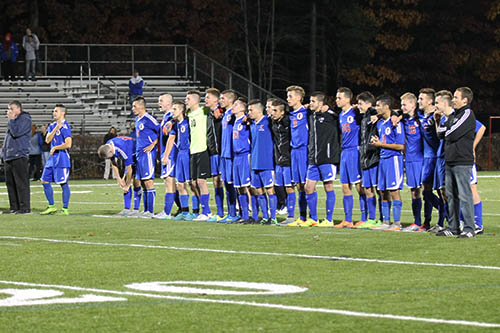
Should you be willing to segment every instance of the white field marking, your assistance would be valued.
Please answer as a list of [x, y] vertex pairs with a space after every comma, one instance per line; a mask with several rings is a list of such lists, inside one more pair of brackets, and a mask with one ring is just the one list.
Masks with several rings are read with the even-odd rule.
[[483, 176], [479, 175], [481, 176], [477, 176], [477, 178], [500, 178], [500, 175], [481, 175]]
[[80, 297], [70, 298], [53, 298], [64, 295], [62, 291], [56, 290], [25, 289], [0, 289], [0, 294], [7, 294], [12, 296], [1, 300], [0, 301], [0, 307], [25, 306], [56, 304], [69, 304], [80, 303], [99, 302], [122, 301], [127, 301], [127, 299], [122, 297], [112, 297], [89, 294], [81, 295]]
[[419, 262], [390, 260], [365, 258], [345, 257], [318, 255], [299, 254], [291, 253], [265, 252], [229, 250], [202, 248], [193, 248], [157, 245], [133, 244], [98, 242], [93, 242], [70, 240], [64, 240], [30, 237], [8, 236], [0, 236], [0, 239], [8, 239], [27, 240], [54, 243], [106, 246], [162, 249], [180, 251], [207, 252], [213, 253], [236, 254], [254, 255], [277, 256], [314, 259], [321, 259], [345, 261], [380, 263], [404, 265], [430, 266], [443, 267], [466, 268], [496, 270], [500, 270], [500, 266], [490, 266], [461, 264], [439, 263]]
[[125, 296], [133, 296], [184, 301], [222, 304], [241, 305], [247, 306], [304, 312], [324, 313], [358, 317], [388, 319], [433, 323], [436, 324], [446, 324], [468, 326], [500, 328], [500, 324], [496, 323], [479, 322], [459, 320], [452, 320], [433, 318], [418, 317], [399, 315], [371, 313], [343, 310], [284, 305], [279, 304], [263, 303], [240, 301], [217, 299], [197, 298], [161, 295], [156, 294], [122, 291], [88, 288], [69, 286], [31, 283], [11, 281], [0, 281], [2, 284], [36, 287], [53, 288], [110, 294]]

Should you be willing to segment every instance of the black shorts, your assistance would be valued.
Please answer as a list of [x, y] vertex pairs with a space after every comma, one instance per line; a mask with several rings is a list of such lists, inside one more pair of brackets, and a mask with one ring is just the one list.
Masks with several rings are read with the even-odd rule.
[[201, 179], [205, 179], [211, 177], [210, 168], [210, 159], [209, 155], [208, 150], [199, 153], [191, 154], [190, 157], [190, 174], [191, 180]]

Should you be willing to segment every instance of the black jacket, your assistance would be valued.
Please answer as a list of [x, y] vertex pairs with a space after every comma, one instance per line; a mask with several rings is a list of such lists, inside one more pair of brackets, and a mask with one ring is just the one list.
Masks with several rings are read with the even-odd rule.
[[274, 156], [275, 164], [281, 166], [291, 166], [291, 151], [290, 142], [291, 138], [290, 125], [290, 119], [286, 113], [281, 120], [277, 121], [272, 120], [272, 126], [271, 126], [274, 145]]
[[14, 160], [23, 157], [28, 158], [31, 135], [31, 130], [32, 124], [31, 115], [26, 112], [22, 111], [15, 119], [7, 121], [7, 129], [1, 157], [6, 161]]
[[476, 119], [473, 112], [468, 105], [456, 110], [450, 115], [443, 126], [439, 126], [437, 132], [440, 139], [445, 139], [445, 160], [446, 164], [452, 166], [461, 165], [472, 166], [474, 162], [473, 147], [475, 132]]
[[361, 119], [359, 135], [360, 135], [359, 142], [359, 155], [361, 168], [364, 170], [371, 168], [379, 163], [379, 159], [380, 149], [370, 144], [370, 138], [373, 136], [378, 136], [377, 126], [376, 122], [371, 124], [371, 116], [377, 114], [376, 110], [372, 107], [364, 113], [362, 119]]
[[324, 112], [313, 112], [308, 116], [309, 130], [308, 157], [308, 163], [313, 165], [330, 164], [338, 164], [340, 159], [340, 136], [338, 116], [334, 111], [329, 110]]
[[220, 155], [221, 151], [221, 129], [222, 131], [221, 123], [225, 110], [218, 108], [218, 118], [216, 115], [214, 110], [210, 110], [207, 119], [207, 146], [209, 155]]

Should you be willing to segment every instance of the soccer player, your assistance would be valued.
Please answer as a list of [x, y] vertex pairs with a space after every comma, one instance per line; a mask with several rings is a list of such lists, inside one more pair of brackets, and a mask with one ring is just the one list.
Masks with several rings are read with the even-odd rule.
[[339, 116], [339, 122], [342, 135], [342, 149], [340, 161], [340, 179], [344, 196], [343, 202], [345, 217], [341, 223], [335, 226], [335, 228], [350, 228], [354, 227], [352, 214], [353, 208], [353, 201], [352, 184], [354, 184], [359, 194], [359, 198], [361, 214], [360, 223], [355, 226], [359, 226], [366, 222], [366, 196], [361, 186], [361, 177], [358, 148], [359, 144], [359, 125], [362, 117], [357, 109], [352, 108], [351, 101], [353, 96], [352, 91], [348, 88], [342, 87], [337, 90], [336, 97], [336, 104], [342, 110]]
[[190, 135], [190, 173], [192, 184], [199, 196], [199, 200], [201, 204], [202, 213], [193, 220], [196, 221], [216, 221], [216, 216], [212, 217], [211, 211], [209, 205], [209, 193], [206, 180], [210, 175], [210, 159], [207, 147], [207, 117], [210, 109], [204, 107], [200, 107], [201, 93], [196, 90], [191, 90], [186, 94], [185, 102], [188, 109], [187, 115], [189, 119]]
[[439, 144], [439, 140], [437, 137], [435, 127], [435, 121], [433, 116], [435, 109], [434, 105], [435, 97], [435, 90], [431, 88], [424, 88], [419, 91], [418, 102], [419, 108], [420, 110], [418, 114], [423, 137], [424, 157], [422, 181], [423, 185], [424, 211], [424, 228], [431, 232], [436, 232], [440, 229], [438, 225], [431, 229], [430, 224], [432, 217], [432, 211], [433, 207], [439, 209], [442, 200], [439, 199], [433, 192], [433, 180], [436, 163], [436, 155]]
[[232, 90], [225, 90], [221, 93], [220, 100], [220, 106], [226, 110], [222, 119], [221, 142], [221, 159], [220, 164], [221, 174], [221, 178], [224, 183], [226, 190], [226, 194], [228, 209], [228, 214], [222, 219], [217, 222], [224, 223], [232, 223], [237, 221], [241, 218], [236, 213], [236, 191], [233, 182], [233, 151], [232, 142], [234, 119], [232, 112], [232, 106], [237, 97], [236, 93]]
[[154, 207], [156, 194], [156, 190], [154, 186], [155, 165], [157, 150], [155, 149], [158, 141], [158, 134], [160, 126], [157, 120], [146, 111], [146, 100], [142, 97], [136, 97], [133, 102], [133, 111], [136, 116], [135, 122], [136, 132], [136, 155], [137, 163], [136, 178], [140, 180], [144, 195], [144, 213], [139, 217], [152, 218], [154, 214]]
[[[257, 197], [258, 204], [262, 212], [262, 219], [259, 223], [273, 225], [277, 224], [276, 214], [277, 206], [277, 198], [274, 189], [274, 161], [270, 157], [273, 153], [273, 142], [269, 118], [264, 113], [264, 106], [260, 100], [251, 100], [248, 105], [249, 116], [253, 121], [250, 126], [251, 134], [251, 185], [255, 190]], [[266, 198], [264, 192], [264, 188], [269, 198], [269, 217]], [[253, 215], [257, 217], [258, 211], [256, 212], [252, 211]]]
[[[475, 161], [472, 168], [471, 183], [471, 188], [473, 197], [474, 211], [475, 231], [475, 235], [484, 233], [482, 218], [482, 202], [479, 194], [477, 188], [477, 170]], [[473, 145], [474, 159], [476, 159], [476, 148], [478, 144], [482, 138], [485, 132], [486, 128], [482, 123], [476, 120], [476, 124], [474, 141]]]
[[[308, 153], [307, 149], [308, 145], [308, 111], [302, 103], [306, 93], [302, 87], [296, 85], [287, 87], [287, 102], [291, 109], [289, 115], [290, 119], [291, 137], [291, 171], [292, 181], [297, 187], [299, 194], [299, 207], [300, 217], [295, 221], [286, 225], [292, 227], [298, 227], [302, 223], [306, 222], [307, 218], [307, 202], [305, 192], [305, 186], [308, 162]], [[293, 196], [289, 201], [288, 213], [294, 212], [296, 199]]]
[[[310, 218], [304, 223], [299, 224], [301, 227], [306, 226], [333, 227], [333, 213], [335, 205], [335, 194], [332, 181], [336, 179], [336, 164], [339, 164], [340, 152], [338, 122], [338, 115], [328, 108], [323, 109], [325, 102], [326, 95], [322, 92], [313, 92], [310, 98], [310, 102], [309, 106], [312, 112], [309, 116], [309, 128], [308, 159], [309, 163], [307, 173], [305, 186], [306, 198], [310, 214]], [[318, 195], [316, 191], [316, 183], [322, 180], [326, 195], [326, 219], [318, 223], [317, 205], [318, 199]]]
[[[111, 162], [112, 169], [118, 185], [123, 192], [124, 205], [124, 209], [113, 216], [122, 217], [137, 216], [140, 200], [138, 202], [134, 202], [134, 212], [131, 211], [132, 192], [132, 188], [141, 190], [140, 183], [137, 179], [134, 179], [135, 173], [135, 141], [133, 138], [126, 136], [119, 136], [109, 140], [103, 145], [98, 148], [98, 156], [102, 159], [109, 159]], [[123, 166], [125, 170], [121, 170]]]
[[175, 164], [177, 152], [177, 146], [173, 145], [173, 147], [169, 150], [169, 154], [166, 154], [167, 142], [169, 137], [169, 133], [172, 127], [173, 109], [172, 111], [173, 98], [171, 94], [164, 94], [159, 96], [158, 103], [160, 110], [164, 112], [163, 118], [160, 124], [160, 133], [159, 140], [160, 144], [161, 178], [164, 180], [165, 186], [164, 209], [159, 213], [152, 217], [158, 219], [172, 219], [172, 216], [170, 215], [175, 198], [176, 187], [175, 184]]
[[234, 159], [233, 160], [233, 173], [234, 187], [238, 190], [241, 215], [241, 219], [237, 223], [248, 224], [254, 224], [258, 222], [249, 218], [249, 212], [248, 191], [251, 181], [249, 160], [250, 158], [250, 131], [249, 126], [246, 120], [245, 113], [247, 106], [246, 100], [242, 98], [238, 98], [234, 103], [231, 110], [235, 119], [233, 126], [232, 147]]
[[66, 113], [66, 107], [62, 104], [56, 104], [53, 113], [54, 122], [49, 125], [45, 141], [48, 145], [50, 142], [50, 157], [44, 167], [41, 179], [45, 195], [48, 201], [48, 208], [39, 214], [44, 215], [48, 215], [57, 213], [57, 209], [54, 203], [53, 190], [50, 183], [53, 182], [60, 185], [62, 189], [62, 195], [63, 207], [59, 214], [64, 215], [69, 215], [68, 207], [70, 198], [70, 189], [68, 183], [69, 174], [71, 165], [69, 151], [72, 145], [72, 138], [70, 126], [65, 119]]
[[221, 179], [220, 161], [221, 143], [222, 119], [224, 115], [224, 110], [219, 105], [220, 91], [215, 88], [210, 88], [205, 91], [205, 106], [211, 109], [208, 117], [207, 140], [208, 151], [210, 156], [211, 174], [213, 181], [215, 199], [217, 210], [217, 218], [221, 220], [224, 216], [224, 196], [223, 183]]
[[403, 113], [403, 123], [405, 135], [405, 152], [404, 159], [406, 174], [406, 184], [410, 189], [412, 201], [412, 211], [414, 220], [411, 225], [402, 230], [406, 232], [421, 232], [426, 230], [422, 225], [421, 219], [422, 201], [421, 197], [422, 175], [422, 167], [424, 158], [423, 151], [423, 141], [421, 128], [417, 112], [417, 97], [412, 93], [408, 92], [401, 96], [401, 109]]
[[[378, 178], [378, 187], [383, 193], [382, 209], [383, 215], [383, 224], [372, 229], [399, 231], [401, 230], [401, 214], [402, 204], [400, 192], [403, 187], [403, 151], [405, 147], [405, 138], [401, 122], [394, 126], [391, 120], [391, 112], [392, 98], [387, 95], [383, 95], [376, 98], [376, 106], [377, 112], [383, 117], [377, 122], [378, 136], [373, 136], [371, 142], [373, 146], [380, 147], [379, 173]], [[394, 222], [391, 227], [390, 207], [389, 201], [392, 201], [393, 216]]]
[[[365, 91], [356, 96], [358, 110], [362, 116], [360, 124], [360, 145], [359, 152], [360, 166], [362, 170], [362, 186], [366, 195], [367, 211], [367, 221], [364, 223], [359, 223], [355, 228], [370, 228], [381, 225], [381, 221], [376, 220], [377, 199], [376, 198], [378, 175], [378, 167], [380, 156], [380, 149], [370, 145], [370, 140], [373, 135], [378, 135], [377, 128], [377, 121], [378, 121], [376, 109], [374, 108], [375, 98], [372, 93]], [[381, 204], [381, 197], [379, 193], [379, 201]]]

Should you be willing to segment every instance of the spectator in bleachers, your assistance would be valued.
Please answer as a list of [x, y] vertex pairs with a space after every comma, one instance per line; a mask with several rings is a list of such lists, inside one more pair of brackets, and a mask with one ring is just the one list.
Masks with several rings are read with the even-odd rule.
[[40, 179], [40, 175], [42, 160], [42, 151], [43, 139], [41, 133], [37, 131], [37, 125], [33, 124], [31, 131], [31, 137], [29, 151], [29, 176], [30, 180], [34, 180], [36, 181]]
[[4, 76], [5, 80], [16, 80], [14, 73], [15, 69], [14, 67], [17, 60], [18, 55], [19, 51], [18, 48], [17, 43], [13, 41], [11, 33], [7, 33], [4, 38], [3, 44], [0, 48], [0, 56], [2, 63], [2, 72]]
[[26, 30], [26, 34], [23, 39], [23, 43], [25, 38], [30, 35], [31, 35], [36, 42], [38, 46], [36, 47], [35, 54], [36, 59], [35, 64], [35, 72], [39, 74], [37, 75], [41, 75], [41, 71], [42, 71], [40, 63], [40, 57], [39, 50], [40, 42], [38, 36], [34, 33], [32, 31], [29, 27]]
[[[115, 127], [111, 127], [108, 132], [104, 137], [103, 144], [105, 144], [111, 139], [116, 137], [117, 135], [117, 131]], [[104, 175], [103, 177], [106, 181], [109, 177], [109, 176], [111, 169], [111, 161], [108, 157], [105, 160], [105, 166]], [[113, 179], [117, 179], [114, 173], [112, 173], [112, 174]]]
[[135, 98], [141, 96], [143, 96], [143, 87], [145, 83], [145, 82], [139, 74], [139, 70], [135, 69], [133, 75], [129, 81], [129, 100], [131, 112], [128, 116], [134, 118], [134, 115], [132, 111], [132, 104]]
[[23, 42], [22, 44], [25, 51], [25, 80], [28, 80], [30, 74], [33, 81], [37, 80], [35, 77], [36, 71], [36, 52], [38, 49], [40, 44], [37, 36], [32, 34], [29, 28], [26, 30], [27, 34], [23, 38]]

